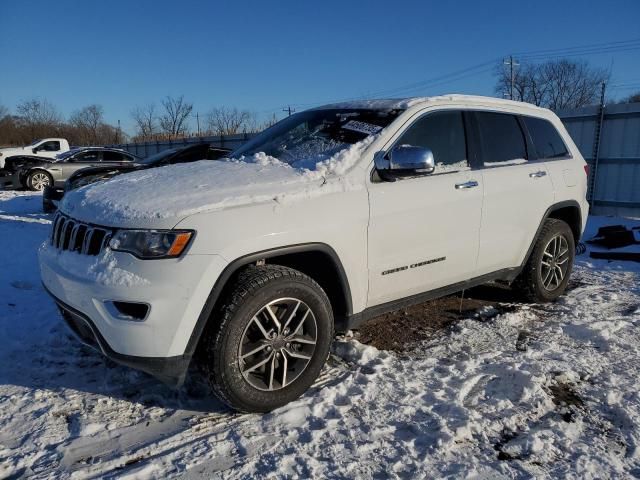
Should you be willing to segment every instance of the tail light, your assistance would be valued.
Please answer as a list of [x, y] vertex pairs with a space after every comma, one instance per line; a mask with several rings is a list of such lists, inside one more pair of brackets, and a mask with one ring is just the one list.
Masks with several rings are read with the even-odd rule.
[[588, 164], [585, 164], [584, 167], [585, 173], [588, 177], [590, 169]]

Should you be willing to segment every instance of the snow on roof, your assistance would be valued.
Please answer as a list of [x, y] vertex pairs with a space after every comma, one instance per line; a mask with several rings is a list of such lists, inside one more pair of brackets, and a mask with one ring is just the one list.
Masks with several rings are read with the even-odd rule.
[[379, 109], [384, 110], [403, 109], [407, 109], [414, 106], [424, 104], [448, 103], [452, 102], [459, 103], [467, 103], [487, 105], [497, 105], [523, 108], [540, 109], [540, 107], [527, 103], [486, 96], [482, 96], [455, 94], [446, 94], [446, 95], [426, 97], [411, 97], [405, 98], [383, 99], [355, 100], [329, 104], [316, 108], [319, 109], [337, 108], [354, 109]]

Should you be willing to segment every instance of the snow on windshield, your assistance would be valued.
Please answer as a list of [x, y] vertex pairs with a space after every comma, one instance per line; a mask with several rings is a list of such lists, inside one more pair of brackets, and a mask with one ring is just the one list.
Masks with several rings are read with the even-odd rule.
[[403, 111], [398, 109], [393, 110], [387, 109], [323, 109], [307, 111], [291, 116], [268, 129], [234, 153], [232, 157], [245, 160], [261, 153], [297, 168], [315, 170], [317, 165], [327, 161], [349, 147], [378, 133], [392, 122]]

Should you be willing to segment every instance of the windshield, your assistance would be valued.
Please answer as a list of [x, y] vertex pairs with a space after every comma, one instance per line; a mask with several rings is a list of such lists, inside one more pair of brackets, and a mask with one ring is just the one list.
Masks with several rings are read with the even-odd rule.
[[155, 154], [145, 158], [138, 163], [146, 165], [161, 161], [163, 159], [173, 155], [181, 149], [177, 148], [173, 148], [171, 149], [167, 149]]
[[39, 139], [34, 140], [33, 142], [28, 145], [28, 147], [32, 147], [36, 145], [42, 141]]
[[306, 111], [288, 117], [260, 134], [232, 154], [233, 159], [262, 153], [295, 167], [313, 169], [317, 163], [326, 159], [371, 135], [376, 134], [391, 123], [403, 111], [398, 109], [391, 110], [351, 109], [324, 109]]

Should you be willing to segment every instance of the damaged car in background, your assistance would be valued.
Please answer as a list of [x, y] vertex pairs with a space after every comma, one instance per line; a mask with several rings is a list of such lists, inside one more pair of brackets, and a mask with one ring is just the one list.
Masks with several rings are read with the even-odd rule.
[[[62, 184], [48, 184], [43, 190], [43, 209], [46, 214], [56, 211], [58, 202], [63, 198], [65, 192], [96, 182], [106, 180], [116, 175], [137, 170], [152, 168], [167, 165], [191, 162], [201, 160], [217, 160], [227, 155], [231, 150], [224, 148], [214, 147], [207, 143], [200, 143], [189, 146], [168, 149], [143, 159], [134, 156], [135, 161], [112, 163], [114, 162], [103, 162], [74, 171]], [[126, 152], [121, 152], [127, 155], [133, 156]]]
[[141, 159], [121, 149], [98, 147], [83, 147], [72, 149], [58, 155], [54, 158], [49, 158], [30, 155], [20, 155], [9, 157], [5, 160], [4, 170], [9, 179], [10, 186], [17, 188], [26, 188], [33, 191], [42, 191], [49, 186], [63, 186], [65, 181], [74, 173], [84, 168], [102, 165], [117, 166], [134, 164]]

